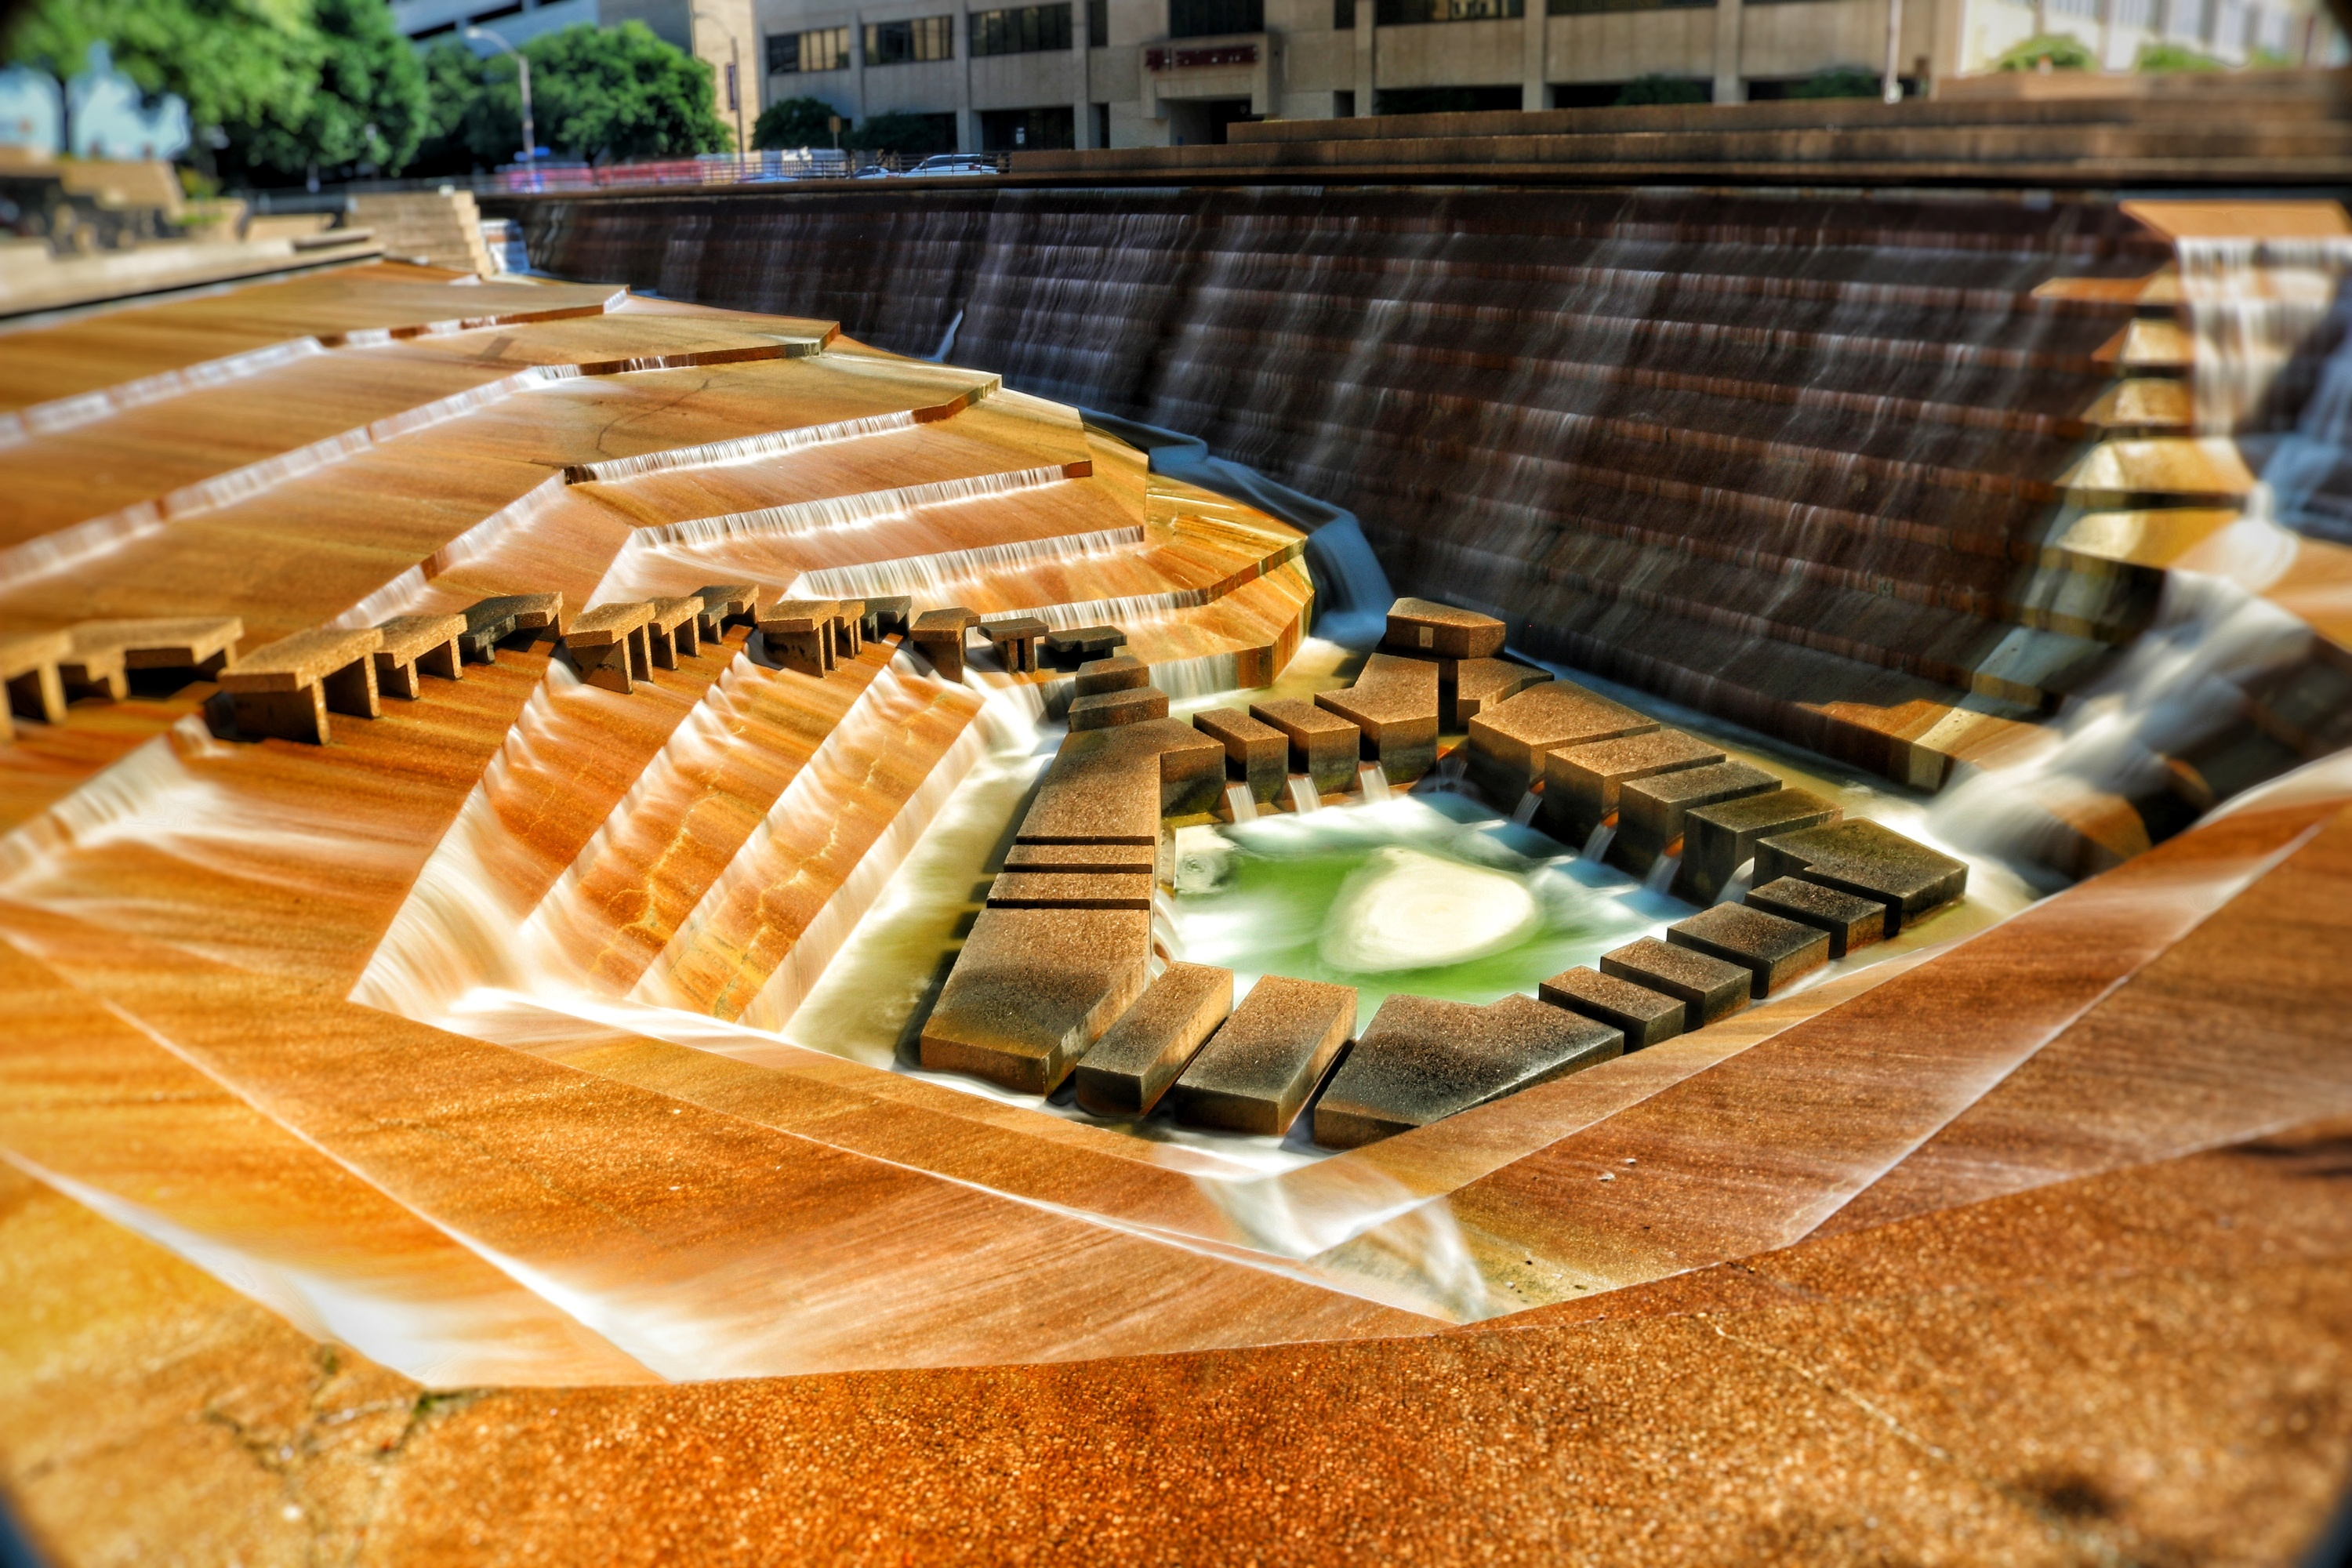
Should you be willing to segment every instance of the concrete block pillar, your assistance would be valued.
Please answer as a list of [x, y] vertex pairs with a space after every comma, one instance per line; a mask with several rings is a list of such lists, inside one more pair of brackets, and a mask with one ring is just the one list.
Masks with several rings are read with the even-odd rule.
[[1074, 146], [1083, 151], [1094, 146], [1089, 50], [1095, 42], [1090, 34], [1090, 7], [1086, 0], [1072, 0], [1072, 41], [1076, 89], [1074, 98]]
[[1353, 34], [1355, 49], [1355, 102], [1357, 115], [1367, 116], [1376, 113], [1376, 62], [1377, 0], [1357, 0]]
[[1742, 70], [1742, 0], [1718, 0], [1715, 15], [1714, 100], [1717, 104], [1745, 102], [1744, 76]]
[[1528, 112], [1547, 109], [1547, 55], [1548, 0], [1524, 0], [1525, 7], [1522, 81], [1522, 109]]

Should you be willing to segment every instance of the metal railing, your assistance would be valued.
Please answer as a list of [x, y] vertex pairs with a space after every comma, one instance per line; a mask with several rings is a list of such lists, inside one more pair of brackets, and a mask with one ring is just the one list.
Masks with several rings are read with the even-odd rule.
[[703, 154], [693, 158], [638, 162], [599, 166], [582, 164], [507, 168], [473, 177], [472, 187], [478, 194], [512, 194], [688, 185], [715, 186], [846, 176], [853, 168], [851, 153], [829, 149]]

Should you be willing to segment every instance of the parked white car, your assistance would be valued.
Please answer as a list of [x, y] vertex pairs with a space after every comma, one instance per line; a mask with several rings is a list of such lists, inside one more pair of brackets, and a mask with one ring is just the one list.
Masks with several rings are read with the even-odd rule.
[[929, 156], [907, 173], [909, 178], [947, 175], [993, 175], [998, 173], [994, 157], [982, 154], [952, 153]]

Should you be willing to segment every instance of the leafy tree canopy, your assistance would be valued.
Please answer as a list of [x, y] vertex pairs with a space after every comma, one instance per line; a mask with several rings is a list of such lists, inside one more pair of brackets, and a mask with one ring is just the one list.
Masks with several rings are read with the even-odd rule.
[[2138, 53], [2135, 68], [2142, 72], [2199, 72], [2218, 71], [2226, 68], [2223, 61], [2178, 43], [2160, 42], [2144, 45]]
[[396, 27], [384, 0], [316, 0], [315, 21], [323, 54], [316, 89], [296, 114], [270, 110], [257, 123], [228, 127], [229, 161], [256, 171], [302, 176], [313, 168], [338, 175], [398, 171], [410, 163], [426, 131], [430, 107], [425, 69], [408, 42]]
[[[624, 163], [635, 157], [690, 157], [696, 153], [719, 153], [735, 142], [718, 117], [710, 65], [659, 39], [640, 21], [626, 21], [612, 29], [583, 23], [522, 44], [522, 54], [531, 61], [531, 118], [540, 146], [592, 163]], [[482, 62], [463, 118], [467, 149], [489, 165], [510, 162], [522, 145], [522, 90], [516, 84], [513, 57], [499, 54]]]
[[273, 119], [298, 121], [308, 113], [327, 49], [312, 22], [308, 0], [33, 0], [19, 14], [5, 42], [7, 62], [35, 67], [64, 81], [82, 72], [91, 43], [109, 44], [116, 68], [150, 95], [176, 94], [186, 101], [192, 125], [200, 133], [223, 126], [257, 126]]
[[2002, 54], [1996, 62], [1996, 68], [2002, 71], [2087, 70], [2095, 68], [2096, 62], [2091, 49], [2075, 37], [2063, 34], [2043, 34], [2023, 40]]
[[1692, 79], [1652, 72], [1635, 79], [1620, 90], [1614, 101], [1619, 106], [1706, 103], [1711, 100], [1706, 84]]
[[872, 116], [856, 127], [854, 145], [864, 152], [927, 155], [953, 150], [951, 131], [943, 138], [938, 117], [900, 111]]
[[[804, 148], [830, 148], [835, 144], [829, 121], [835, 111], [823, 100], [807, 96], [776, 100], [759, 115], [751, 132], [751, 147], [760, 150], [793, 150]], [[843, 146], [848, 145], [853, 128], [848, 116], [842, 116]]]
[[1811, 100], [1831, 99], [1874, 98], [1881, 94], [1880, 79], [1874, 73], [1856, 68], [1838, 68], [1821, 72], [1790, 89], [1789, 98]]

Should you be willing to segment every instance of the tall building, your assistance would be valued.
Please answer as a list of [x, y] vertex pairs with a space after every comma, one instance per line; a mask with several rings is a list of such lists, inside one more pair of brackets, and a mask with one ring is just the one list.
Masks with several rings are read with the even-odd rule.
[[[1637, 77], [1675, 78], [1715, 102], [1779, 97], [1823, 70], [1850, 67], [1880, 78], [1888, 57], [1889, 0], [1069, 0], [982, 10], [966, 0], [757, 0], [764, 101], [806, 95], [856, 121], [892, 111], [937, 117], [940, 144], [967, 151], [1169, 144], [1220, 141], [1234, 120], [1608, 104]], [[2068, 33], [2111, 68], [2129, 68], [2145, 44], [2170, 40], [2229, 62], [2305, 63], [2338, 47], [2305, 0], [1895, 0], [1897, 72], [1911, 91], [1937, 76], [1987, 69], [2010, 47], [2038, 34]]]

